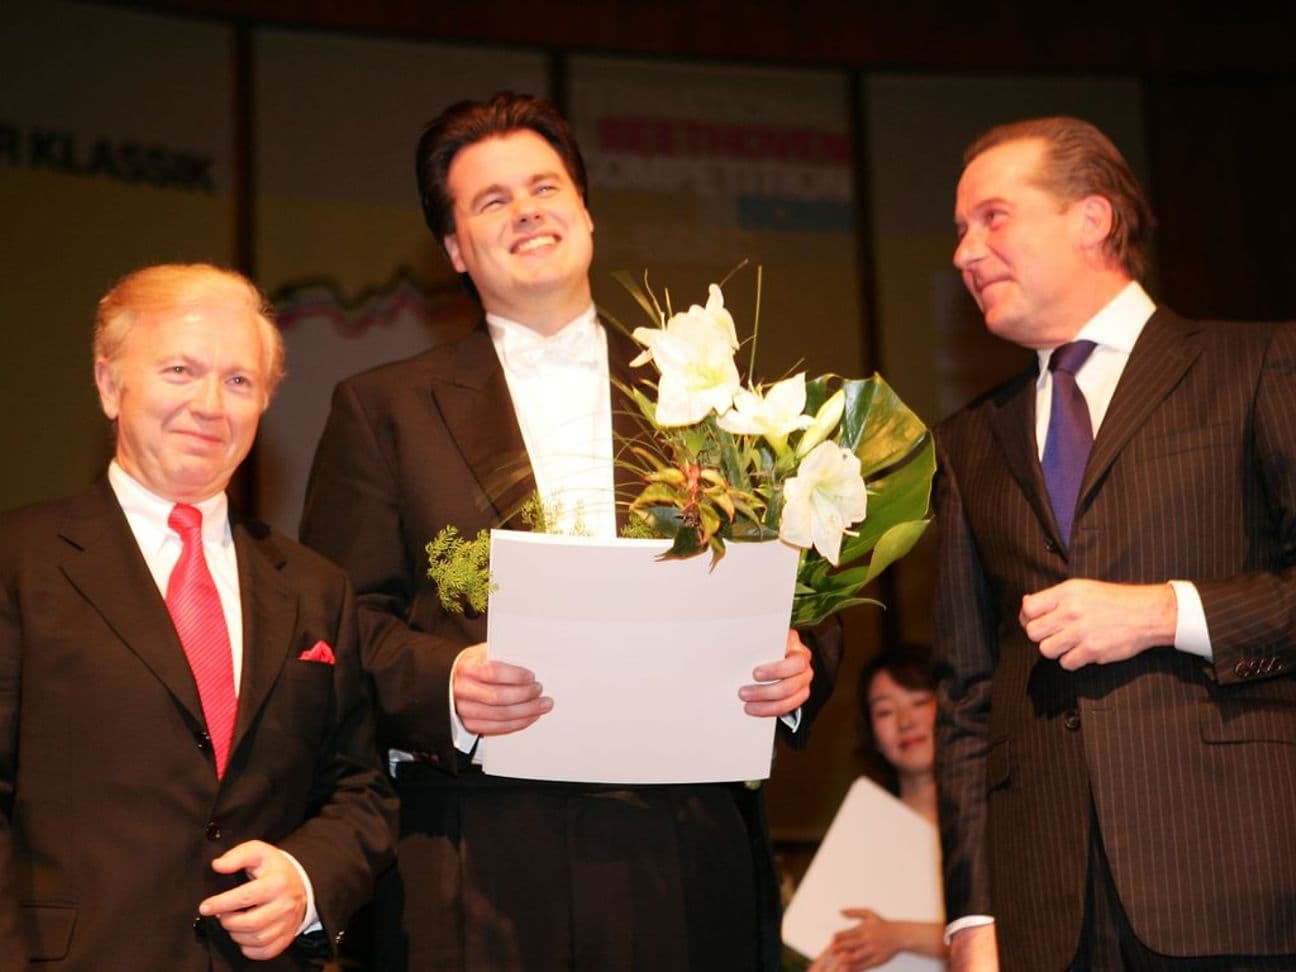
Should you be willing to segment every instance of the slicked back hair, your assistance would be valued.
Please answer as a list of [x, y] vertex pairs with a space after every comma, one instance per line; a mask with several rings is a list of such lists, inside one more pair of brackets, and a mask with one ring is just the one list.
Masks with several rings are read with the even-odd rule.
[[1035, 139], [1044, 142], [1045, 150], [1037, 185], [1066, 205], [1093, 194], [1110, 201], [1113, 215], [1112, 226], [1103, 246], [1107, 256], [1132, 279], [1142, 280], [1147, 270], [1147, 242], [1154, 225], [1151, 207], [1143, 190], [1124, 157], [1108, 137], [1092, 124], [1074, 117], [1054, 116], [1024, 120], [997, 126], [978, 136], [963, 153], [964, 167], [987, 150], [1009, 142]]

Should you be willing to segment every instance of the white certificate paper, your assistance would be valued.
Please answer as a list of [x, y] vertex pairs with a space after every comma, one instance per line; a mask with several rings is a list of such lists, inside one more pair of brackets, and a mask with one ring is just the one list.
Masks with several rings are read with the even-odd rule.
[[762, 779], [769, 775], [775, 719], [747, 716], [737, 693], [757, 665], [784, 657], [799, 551], [780, 542], [728, 544], [725, 558], [711, 571], [709, 553], [684, 560], [657, 561], [670, 544], [661, 540], [599, 539], [496, 530], [492, 532], [488, 641], [490, 657], [529, 668], [554, 702], [553, 709], [524, 731], [491, 737], [484, 753], [484, 773], [532, 779], [627, 784], [708, 782]]
[[[850, 927], [856, 922], [839, 914], [844, 907], [865, 907], [887, 919], [944, 922], [939, 843], [935, 827], [871, 780], [861, 777], [852, 785], [786, 911], [783, 923], [784, 943], [812, 959], [821, 953], [836, 932]], [[936, 972], [946, 967], [944, 961], [901, 952], [878, 968], [894, 972]]]

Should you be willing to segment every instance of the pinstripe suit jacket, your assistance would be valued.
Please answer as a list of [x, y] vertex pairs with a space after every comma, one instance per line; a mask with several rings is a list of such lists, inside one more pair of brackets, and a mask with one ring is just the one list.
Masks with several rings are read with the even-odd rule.
[[[995, 915], [1004, 968], [1064, 969], [1076, 949], [1084, 909], [1091, 820], [1096, 816], [1120, 898], [1141, 942], [1166, 955], [1296, 954], [1296, 499], [1296, 326], [1191, 323], [1158, 309], [1137, 341], [1098, 433], [1084, 476], [1069, 550], [1063, 547], [1047, 498], [1034, 437], [1034, 373], [1024, 374], [971, 404], [937, 428], [940, 469], [935, 490], [941, 541], [935, 642], [940, 683], [939, 777], [948, 916]], [[1073, 576], [1134, 584], [1189, 579], [1200, 591], [1213, 648], [1213, 663], [1164, 646], [1125, 661], [1068, 672], [1040, 654], [1017, 623], [1021, 597]]]

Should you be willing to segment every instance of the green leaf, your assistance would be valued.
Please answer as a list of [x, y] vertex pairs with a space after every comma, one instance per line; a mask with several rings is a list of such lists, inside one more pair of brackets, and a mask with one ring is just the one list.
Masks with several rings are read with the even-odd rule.
[[664, 504], [670, 506], [680, 502], [682, 498], [687, 498], [687, 493], [666, 483], [649, 483], [641, 492], [635, 500], [631, 503], [631, 507], [636, 509], [642, 506], [652, 506], [656, 504]]
[[837, 440], [842, 446], [852, 450], [861, 459], [862, 473], [867, 480], [876, 472], [900, 461], [922, 442], [927, 433], [926, 426], [900, 399], [882, 378], [877, 374], [867, 379], [845, 381], [842, 386], [847, 399]]
[[611, 274], [614, 280], [621, 284], [656, 326], [660, 326], [660, 309], [650, 292], [641, 287], [638, 282], [628, 271], [618, 270]]
[[844, 562], [851, 562], [868, 553], [886, 531], [901, 523], [926, 519], [929, 512], [931, 483], [935, 470], [935, 443], [928, 437], [920, 450], [912, 456], [908, 462], [871, 484], [866, 518], [855, 530], [857, 535], [844, 537], [840, 558]]
[[666, 552], [659, 556], [659, 560], [674, 559], [684, 559], [700, 553], [705, 547], [696, 531], [686, 527], [682, 527], [675, 533], [672, 545]]
[[851, 606], [867, 604], [885, 608], [884, 604], [876, 599], [830, 595], [810, 598], [794, 598], [791, 626], [795, 628], [808, 628], [818, 624], [832, 614]]
[[831, 395], [833, 391], [831, 385], [836, 379], [835, 375], [827, 374], [806, 382], [806, 406], [803, 413], [813, 416]]

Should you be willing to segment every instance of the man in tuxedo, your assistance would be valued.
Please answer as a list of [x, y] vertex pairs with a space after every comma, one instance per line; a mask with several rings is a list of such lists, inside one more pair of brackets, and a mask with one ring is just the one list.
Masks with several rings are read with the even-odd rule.
[[202, 265], [148, 267], [121, 279], [100, 302], [94, 337], [94, 374], [103, 410], [115, 427], [116, 450], [106, 478], [83, 494], [14, 511], [0, 518], [0, 952], [3, 968], [193, 970], [313, 967], [330, 953], [354, 910], [369, 898], [376, 873], [392, 860], [396, 801], [373, 753], [372, 712], [360, 669], [353, 593], [344, 574], [325, 559], [261, 525], [227, 513], [226, 485], [252, 444], [260, 416], [282, 372], [283, 344], [256, 288], [238, 274]]
[[957, 190], [955, 263], [992, 333], [1037, 352], [1039, 366], [983, 396], [937, 428], [940, 554], [936, 626], [940, 716], [938, 761], [947, 910], [954, 968], [995, 968], [1016, 969], [1292, 969], [1296, 958], [1296, 679], [1296, 332], [1289, 326], [1189, 322], [1154, 304], [1139, 284], [1151, 215], [1142, 191], [1118, 149], [1095, 127], [1074, 118], [1044, 118], [994, 128], [971, 145]]
[[[613, 437], [632, 409], [611, 382], [632, 383], [630, 341], [598, 322], [590, 293], [592, 230], [582, 158], [567, 124], [547, 101], [503, 93], [485, 104], [457, 103], [428, 126], [415, 155], [426, 222], [482, 304], [485, 319], [463, 339], [350, 379], [338, 386], [309, 483], [301, 537], [348, 569], [359, 593], [365, 660], [379, 696], [381, 743], [389, 749], [402, 806], [398, 872], [380, 890], [374, 909], [380, 968], [489, 970], [658, 969], [749, 970], [778, 967], [778, 900], [760, 792], [737, 784], [626, 787], [549, 783], [485, 776], [478, 765], [491, 736], [524, 729], [553, 707], [534, 672], [489, 659], [484, 616], [444, 613], [427, 575], [426, 543], [448, 524], [468, 535], [505, 522], [535, 490], [569, 529], [577, 520], [594, 535], [614, 536], [619, 516], [612, 499], [634, 485], [613, 463]], [[755, 717], [787, 717], [801, 740], [831, 680], [812, 677], [811, 651], [791, 632], [785, 656], [753, 671], [754, 685], [734, 686], [735, 702]], [[834, 632], [815, 642], [816, 667], [831, 674], [841, 648]]]

